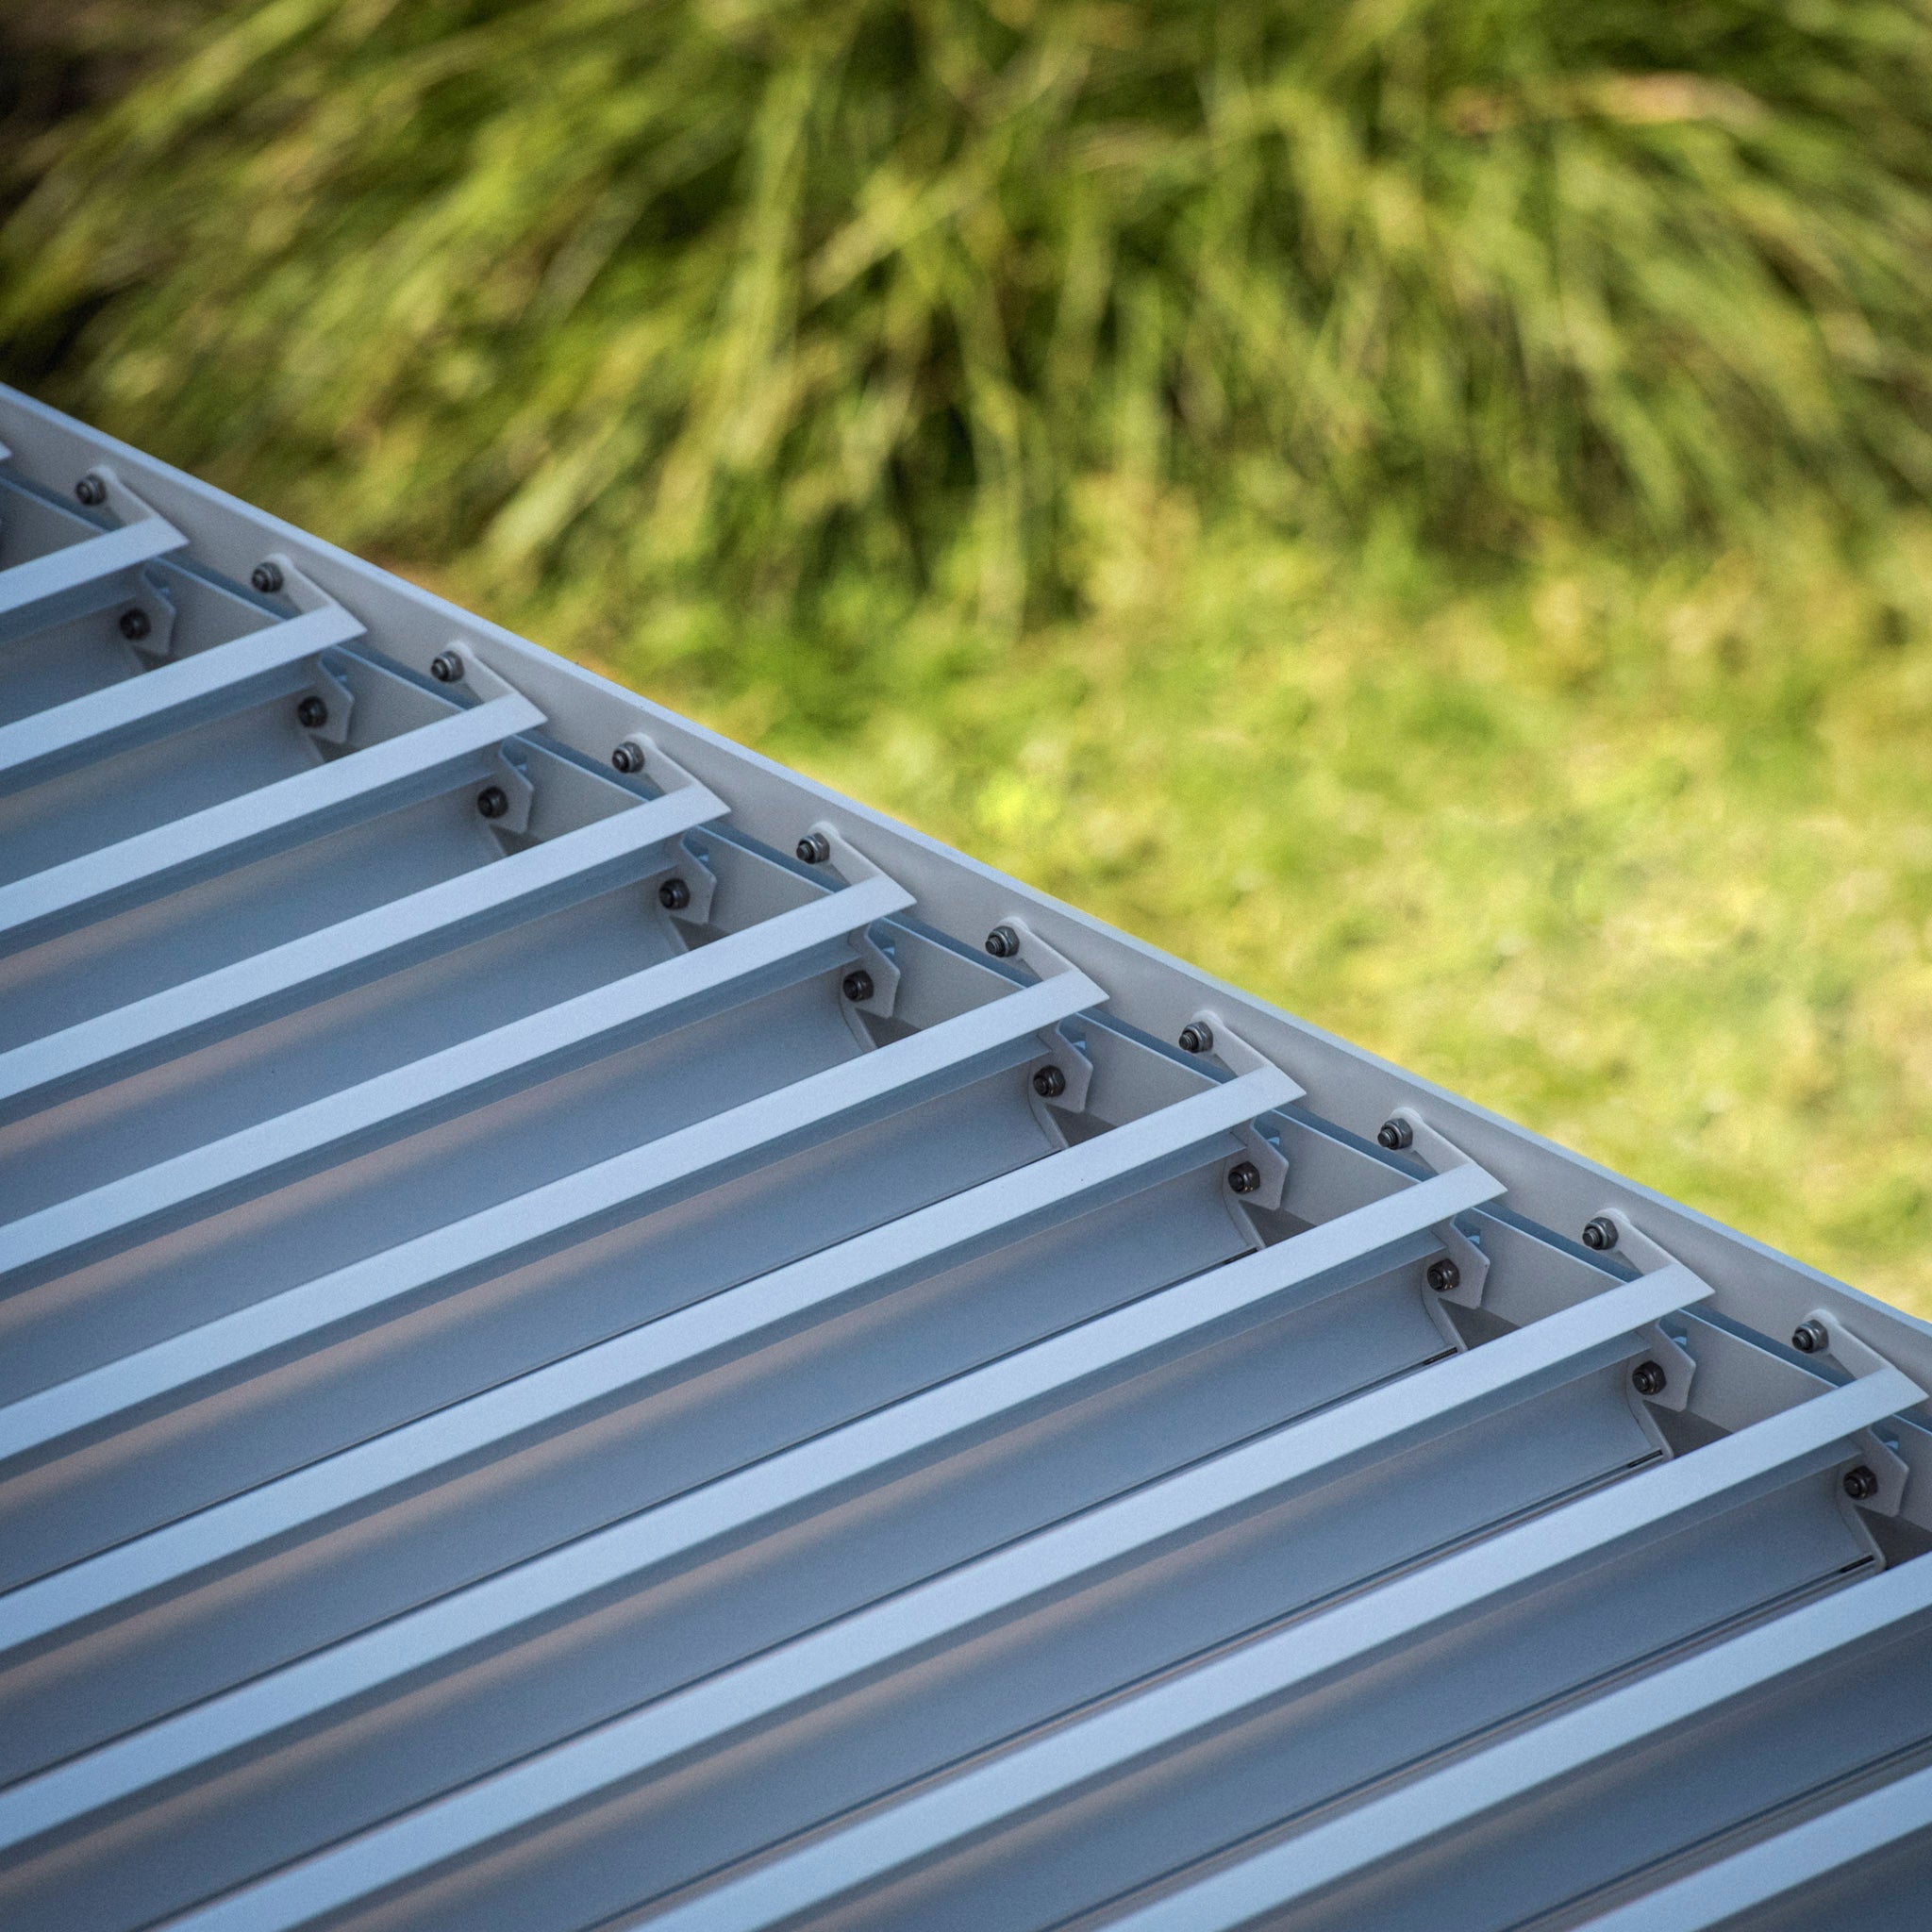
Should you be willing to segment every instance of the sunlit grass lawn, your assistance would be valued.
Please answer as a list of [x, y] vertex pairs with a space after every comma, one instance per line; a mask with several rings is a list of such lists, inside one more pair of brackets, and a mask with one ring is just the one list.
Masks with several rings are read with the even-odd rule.
[[560, 612], [523, 613], [539, 635], [858, 796], [1610, 1165], [1874, 1291], [1932, 1315], [1932, 518], [1905, 519], [1854, 563], [1800, 522], [1748, 550], [1648, 564], [1563, 549], [1496, 583], [1449, 582], [1398, 542], [1343, 557], [1256, 537], [1199, 537], [1180, 514], [1113, 501], [1096, 508], [1098, 610], [1087, 621], [979, 651], [942, 625], [889, 618], [827, 717], [824, 661], [797, 641], [765, 635], [724, 658], [690, 647], [707, 626], [661, 615], [615, 631]]

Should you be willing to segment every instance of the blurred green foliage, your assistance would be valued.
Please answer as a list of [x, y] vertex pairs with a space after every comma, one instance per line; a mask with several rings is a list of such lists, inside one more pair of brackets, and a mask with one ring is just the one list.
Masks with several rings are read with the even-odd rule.
[[9, 378], [442, 588], [1336, 1028], [1840, 1273], [1932, 1309], [1932, 15], [1924, 0], [1328, 1], [1130, 0], [182, 0], [166, 15], [94, 0], [89, 45], [143, 67], [17, 148], [0, 251], [0, 348]]

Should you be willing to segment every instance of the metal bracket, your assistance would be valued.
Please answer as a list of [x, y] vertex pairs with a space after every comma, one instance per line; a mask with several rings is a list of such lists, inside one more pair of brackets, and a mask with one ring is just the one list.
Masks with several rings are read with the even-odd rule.
[[[1079, 1113], [1087, 1110], [1094, 1069], [1081, 1040], [1069, 1035], [1067, 1027], [1078, 1022], [1064, 1022], [1040, 1034], [1045, 1053], [1029, 1074], [1029, 1080], [1048, 1065], [1058, 1070], [1064, 1086], [1057, 1094], [1040, 1097], [1044, 1105], [1063, 1113]], [[1014, 949], [1003, 957], [1016, 960], [1041, 980], [1080, 970], [1039, 935], [1022, 918], [1010, 917], [1000, 922], [1001, 927], [1014, 936]]]
[[[1470, 1307], [1480, 1306], [1491, 1262], [1478, 1241], [1448, 1221], [1436, 1224], [1432, 1231], [1441, 1242], [1457, 1274], [1455, 1286], [1436, 1291], [1436, 1300]], [[1435, 1174], [1460, 1167], [1477, 1165], [1469, 1155], [1428, 1124], [1412, 1107], [1398, 1108], [1390, 1118], [1401, 1121], [1409, 1131], [1409, 1147]]]
[[676, 841], [676, 858], [655, 871], [642, 883], [643, 890], [653, 895], [673, 876], [682, 880], [690, 895], [682, 907], [663, 907], [668, 917], [685, 924], [701, 926], [708, 924], [718, 882], [708, 857], [693, 846], [689, 836]]
[[496, 779], [506, 792], [508, 808], [489, 824], [489, 829], [501, 833], [523, 834], [527, 832], [534, 801], [535, 787], [528, 775], [525, 758], [511, 739], [498, 747]]
[[325, 653], [317, 659], [309, 693], [322, 699], [325, 711], [324, 722], [316, 726], [303, 725], [311, 738], [340, 745], [347, 743], [357, 699], [353, 685]]
[[[1251, 1121], [1236, 1130], [1260, 1177], [1257, 1187], [1238, 1198], [1246, 1206], [1274, 1209], [1282, 1207], [1291, 1166], [1277, 1141]], [[1209, 1053], [1238, 1076], [1265, 1068], [1278, 1073], [1284, 1071], [1249, 1042], [1214, 1009], [1205, 1008], [1192, 1016], [1191, 1024], [1207, 1030], [1212, 1042]], [[1282, 1104], [1301, 1098], [1307, 1091], [1286, 1074], [1294, 1090]]]
[[[869, 925], [853, 932], [850, 941], [859, 963], [872, 979], [874, 991], [866, 1000], [850, 1004], [854, 1011], [889, 1019], [893, 1012], [902, 972], [889, 947], [874, 938]], [[888, 875], [826, 821], [819, 821], [808, 829], [824, 840], [828, 852], [826, 862], [847, 886]]]
[[[125, 608], [138, 608], [148, 622], [143, 635], [127, 641], [131, 651], [147, 667], [173, 658], [176, 608], [143, 564], [131, 575]], [[88, 474], [100, 482], [106, 491], [102, 505], [124, 526], [156, 521], [172, 530], [175, 526], [121, 480], [110, 465], [94, 465]]]
[[[1871, 1497], [1858, 1500], [1857, 1507], [1870, 1513], [1887, 1516], [1898, 1515], [1911, 1471], [1890, 1443], [1868, 1427], [1857, 1436], [1859, 1460], [1872, 1471], [1879, 1486]], [[1812, 1351], [1825, 1354], [1857, 1378], [1888, 1370], [1897, 1372], [1894, 1364], [1848, 1328], [1840, 1315], [1822, 1307], [1809, 1310], [1800, 1326], [1822, 1328], [1826, 1338], [1824, 1349]]]

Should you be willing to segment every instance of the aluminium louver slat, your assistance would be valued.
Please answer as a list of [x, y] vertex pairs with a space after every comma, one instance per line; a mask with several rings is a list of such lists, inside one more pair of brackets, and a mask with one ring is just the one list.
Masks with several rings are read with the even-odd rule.
[[[346, 1457], [376, 1465], [378, 1482], [394, 1484], [522, 1431], [829, 1298], [1003, 1230], [1009, 1234], [1050, 1209], [1090, 1208], [1124, 1177], [1135, 1177], [1266, 1109], [1290, 1090], [1281, 1076], [1263, 1071], [1217, 1087], [1147, 1119], [1020, 1170], [929, 1208], [449, 1408]], [[585, 1593], [638, 1561], [635, 1530], [612, 1533], [600, 1563], [597, 1543], [579, 1546], [431, 1606], [9, 1791], [0, 1792], [0, 1844], [16, 1842], [80, 1808], [98, 1805], [270, 1729], [349, 1697]], [[1395, 1197], [1407, 1212], [1392, 1216], [1384, 1202], [1344, 1218], [1379, 1245], [1494, 1192], [1495, 1184], [1472, 1167]], [[1324, 1271], [1346, 1247], [1327, 1227], [1302, 1266], [1304, 1279]]]
[[[1931, 1744], [1932, 1340], [1894, 1315], [53, 413], [4, 391], [1, 791], [17, 835], [0, 915], [0, 1921], [79, 1932], [312, 1924], [341, 1932], [620, 1932], [647, 1926], [1034, 1932], [1276, 1924], [1286, 1932], [1515, 1932], [1537, 1924], [1848, 1926], [1932, 1893]], [[325, 741], [275, 703], [327, 676], [352, 691]]]
[[883, 877], [867, 880], [692, 953], [684, 954], [327, 1097], [0, 1227], [0, 1272], [14, 1270], [178, 1216], [198, 1200], [382, 1130], [398, 1131], [413, 1118], [467, 1092], [558, 1058], [605, 1035], [652, 1022], [682, 1024], [714, 1001], [742, 1000], [819, 969], [841, 952], [846, 936], [908, 905], [909, 894]]
[[[1164, 1163], [1210, 1136], [1265, 1110], [1291, 1090], [1280, 1076], [1265, 1073], [1246, 1076], [908, 1216], [537, 1373], [521, 1383], [523, 1424], [623, 1386], [625, 1381], [702, 1354], [891, 1273], [952, 1251], [1077, 1201], [1091, 1205], [1124, 1179], [1144, 1183]], [[197, 1329], [0, 1408], [0, 1461], [171, 1391], [191, 1388], [211, 1371], [242, 1358], [213, 1333]], [[252, 1324], [210, 1324], [230, 1337], [250, 1334]]]
[[[1017, 1048], [1024, 1058], [1029, 1036], [1098, 1002], [1100, 991], [1082, 974], [1068, 971], [987, 1006], [473, 1216], [196, 1332], [201, 1373], [341, 1321], [370, 1307], [701, 1174], [764, 1154], [829, 1121], [905, 1099]], [[223, 1559], [339, 1505], [337, 1469], [325, 1462], [0, 1595], [0, 1651], [29, 1641], [65, 1624]]]
[[[1205, 1876], [1114, 1922], [1118, 1932], [1235, 1932], [1446, 1833], [1462, 1830], [1484, 1813], [1524, 1799], [1541, 1786], [1577, 1774], [1641, 1740], [1694, 1721], [1720, 1706], [1932, 1607], [1932, 1557], [1926, 1557], [1740, 1634], [1715, 1649], [1595, 1699], [1527, 1731]], [[1639, 1912], [1630, 1928], [1652, 1924]]]
[[[742, 1932], [772, 1926], [961, 1840], [1284, 1691], [1289, 1686], [1398, 1641], [1488, 1597], [1517, 1590], [1562, 1566], [1575, 1564], [1664, 1521], [1684, 1524], [1832, 1458], [1846, 1437], [1917, 1399], [1916, 1386], [1886, 1369], [1686, 1457], [1383, 1587], [1374, 1596], [1339, 1607], [1072, 1725], [672, 1909], [660, 1921], [681, 1932]], [[208, 1914], [208, 1928], [302, 1923], [270, 1917], [224, 1919]]]
[[299, 665], [321, 651], [363, 635], [361, 624], [339, 607], [317, 608], [0, 727], [0, 790], [42, 778], [93, 749], [120, 750], [192, 722], [211, 705], [257, 691], [276, 673]]
[[188, 540], [159, 517], [147, 517], [0, 570], [0, 645], [10, 642], [86, 607], [92, 593], [109, 594], [115, 579], [147, 562], [184, 547]]
[[[1727, 1924], [1744, 1927], [1750, 1908], [1774, 1905], [1804, 1888], [1932, 1827], [1932, 1767], [1924, 1768], [1849, 1801], [1615, 1910], [1584, 1922], [1577, 1932], [1699, 1932]], [[1838, 1926], [1847, 1923], [1822, 1901], [1809, 1923]]]
[[640, 856], [723, 815], [724, 804], [702, 786], [687, 786], [318, 931], [0, 1054], [0, 1103], [9, 1103], [87, 1074], [99, 1075], [157, 1046], [192, 1042], [212, 1026], [239, 1024], [262, 1008], [337, 982], [343, 974], [409, 962], [426, 947], [454, 947], [551, 908], [565, 894], [588, 895], [634, 871]]
[[321, 766], [0, 888], [0, 943], [18, 945], [77, 920], [98, 915], [206, 865], [235, 864], [277, 845], [320, 834], [362, 814], [390, 810], [459, 781], [462, 769], [512, 736], [542, 723], [542, 713], [514, 693], [490, 701]]
[[[1705, 1291], [1694, 1281], [1670, 1270], [1558, 1316], [1480, 1356], [1458, 1356], [1415, 1377], [1064, 1524], [572, 1741], [290, 1874], [283, 1890], [313, 1911], [475, 1849], [540, 1817], [755, 1724], [1010, 1607], [1207, 1522], [1266, 1491], [1333, 1469], [1372, 1445], [1386, 1449], [1496, 1393], [1524, 1395], [1553, 1376], [1578, 1376], [1627, 1333]], [[43, 1829], [65, 1815], [59, 1802], [89, 1784], [89, 1770], [78, 1763], [21, 1792], [33, 1829]], [[284, 1723], [297, 1713], [291, 1671], [233, 1701], [255, 1702]], [[1358, 1240], [1374, 1224], [1372, 1208], [1353, 1217]], [[291, 1924], [268, 1910], [236, 1924]], [[138, 1763], [149, 1740], [136, 1739], [125, 1755]], [[1302, 1278], [1319, 1278], [1324, 1265], [1310, 1256]], [[179, 1727], [192, 1735], [207, 1719], [194, 1712]], [[1466, 1171], [1457, 1185], [1464, 1197], [1478, 1191]], [[14, 1815], [0, 1797], [0, 1819], [10, 1832]], [[1454, 1197], [1441, 1190], [1418, 1213]], [[151, 1776], [175, 1767], [164, 1758]], [[1330, 1258], [1342, 1243], [1324, 1244]]]

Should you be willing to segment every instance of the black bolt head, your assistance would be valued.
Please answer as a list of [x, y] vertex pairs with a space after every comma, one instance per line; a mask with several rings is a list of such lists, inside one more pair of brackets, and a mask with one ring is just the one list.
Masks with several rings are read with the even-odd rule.
[[1001, 924], [991, 929], [985, 940], [985, 950], [993, 958], [1006, 958], [1015, 957], [1020, 949], [1020, 941], [1017, 933], [1010, 925]]
[[627, 740], [619, 744], [612, 752], [610, 761], [613, 767], [621, 774], [628, 775], [638, 774], [643, 770], [645, 758], [642, 749], [636, 741]]
[[277, 565], [271, 561], [264, 560], [254, 567], [251, 573], [250, 581], [253, 588], [263, 594], [273, 594], [282, 590], [284, 582], [283, 573]]
[[328, 715], [326, 706], [321, 698], [311, 694], [301, 699], [296, 708], [297, 721], [303, 727], [311, 730], [318, 729], [326, 724]]
[[1187, 1053], [1198, 1055], [1211, 1051], [1214, 1037], [1211, 1027], [1204, 1023], [1195, 1022], [1185, 1025], [1177, 1035], [1177, 1042]]
[[75, 487], [75, 494], [82, 505], [90, 508], [98, 507], [106, 501], [107, 490], [105, 483], [101, 478], [90, 473], [79, 479]]
[[460, 681], [465, 674], [465, 666], [461, 656], [454, 651], [445, 651], [439, 654], [431, 660], [430, 669], [432, 676], [442, 683], [453, 683]]
[[1240, 1195], [1246, 1195], [1257, 1191], [1260, 1185], [1260, 1172], [1253, 1161], [1241, 1161], [1228, 1171], [1227, 1184], [1234, 1192]]
[[1828, 1347], [1829, 1336], [1824, 1324], [1818, 1321], [1807, 1319], [1795, 1328], [1791, 1337], [1791, 1344], [1797, 1351], [1807, 1354], [1823, 1352]]
[[1608, 1251], [1617, 1245], [1618, 1230], [1614, 1222], [1604, 1216], [1592, 1218], [1583, 1228], [1581, 1238], [1584, 1245], [1595, 1251]]
[[862, 969], [857, 969], [845, 974], [841, 989], [846, 999], [854, 1004], [860, 1004], [874, 997], [874, 984], [870, 974]]
[[1412, 1130], [1408, 1123], [1397, 1117], [1392, 1117], [1383, 1123], [1377, 1133], [1377, 1143], [1389, 1151], [1400, 1151], [1411, 1146], [1413, 1139]]
[[151, 621], [144, 610], [135, 608], [123, 612], [118, 621], [118, 627], [122, 636], [131, 641], [137, 641], [147, 637], [151, 630]]
[[1857, 1502], [1868, 1501], [1876, 1495], [1879, 1486], [1878, 1480], [1874, 1471], [1862, 1463], [1847, 1472], [1842, 1480], [1842, 1487], [1847, 1496]]
[[1654, 1360], [1645, 1360], [1632, 1371], [1632, 1384], [1639, 1393], [1646, 1397], [1654, 1397], [1663, 1392], [1667, 1385], [1667, 1376], [1661, 1366]]
[[824, 834], [813, 832], [806, 835], [799, 840], [795, 848], [796, 856], [801, 861], [811, 864], [821, 864], [826, 862], [830, 856], [830, 841]]
[[666, 909], [675, 912], [687, 908], [691, 902], [691, 891], [688, 884], [682, 877], [672, 877], [662, 882], [658, 889], [658, 903]]
[[476, 804], [479, 813], [486, 819], [493, 820], [503, 816], [508, 811], [508, 798], [503, 788], [491, 784], [477, 794]]
[[1058, 1065], [1047, 1065], [1037, 1070], [1032, 1077], [1033, 1091], [1041, 1098], [1051, 1100], [1061, 1096], [1066, 1091], [1067, 1081], [1063, 1072]]
[[1455, 1261], [1445, 1257], [1431, 1263], [1426, 1273], [1426, 1280], [1430, 1289], [1440, 1293], [1447, 1293], [1458, 1287], [1460, 1282], [1460, 1272]]

